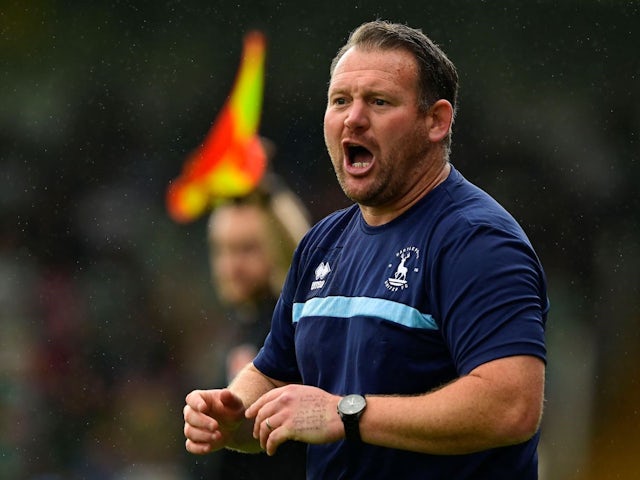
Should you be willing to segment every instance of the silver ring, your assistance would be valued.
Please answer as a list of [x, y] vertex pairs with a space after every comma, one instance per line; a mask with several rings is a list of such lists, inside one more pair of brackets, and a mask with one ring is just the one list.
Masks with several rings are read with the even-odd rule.
[[267, 418], [265, 422], [266, 425], [268, 429], [272, 431], [274, 428], [274, 426], [273, 428], [269, 421], [269, 418]]

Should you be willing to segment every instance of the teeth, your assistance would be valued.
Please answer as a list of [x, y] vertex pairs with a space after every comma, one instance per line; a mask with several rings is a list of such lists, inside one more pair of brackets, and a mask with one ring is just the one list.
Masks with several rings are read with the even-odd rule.
[[370, 164], [370, 162], [355, 162], [351, 165], [357, 168], [364, 168], [369, 166]]

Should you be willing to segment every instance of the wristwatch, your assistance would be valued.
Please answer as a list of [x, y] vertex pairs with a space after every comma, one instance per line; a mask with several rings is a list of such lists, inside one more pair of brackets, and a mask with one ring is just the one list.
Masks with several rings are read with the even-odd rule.
[[337, 408], [339, 414], [343, 422], [345, 430], [345, 437], [348, 442], [360, 442], [361, 440], [359, 428], [359, 420], [366, 407], [366, 400], [363, 396], [355, 394], [344, 396], [339, 402]]

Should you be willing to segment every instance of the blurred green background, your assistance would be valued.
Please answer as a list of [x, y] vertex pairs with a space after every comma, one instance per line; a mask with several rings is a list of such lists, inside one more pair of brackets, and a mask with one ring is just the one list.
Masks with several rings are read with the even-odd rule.
[[322, 126], [329, 62], [350, 31], [361, 22], [379, 18], [406, 23], [422, 29], [442, 46], [457, 66], [461, 77], [460, 111], [454, 129], [452, 162], [471, 180], [487, 190], [513, 213], [532, 239], [548, 274], [552, 307], [548, 325], [549, 359], [546, 408], [541, 448], [541, 480], [638, 479], [640, 379], [639, 287], [640, 267], [640, 59], [640, 2], [627, 0], [339, 2], [234, 1], [0, 1], [0, 470], [7, 479], [187, 479], [195, 458], [183, 453], [182, 398], [193, 387], [206, 387], [215, 364], [221, 319], [209, 282], [204, 220], [181, 226], [168, 219], [163, 196], [169, 181], [178, 175], [187, 154], [200, 143], [229, 93], [238, 64], [243, 34], [252, 29], [262, 30], [268, 38], [267, 74], [261, 132], [279, 148], [271, 167], [301, 196], [315, 220], [347, 203], [336, 183], [323, 145]]

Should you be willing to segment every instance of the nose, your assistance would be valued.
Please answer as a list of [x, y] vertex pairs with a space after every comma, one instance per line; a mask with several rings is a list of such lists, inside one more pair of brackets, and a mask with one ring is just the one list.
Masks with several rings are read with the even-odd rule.
[[369, 120], [365, 105], [361, 102], [353, 102], [350, 107], [344, 121], [344, 126], [353, 131], [360, 130], [368, 128], [369, 124]]

